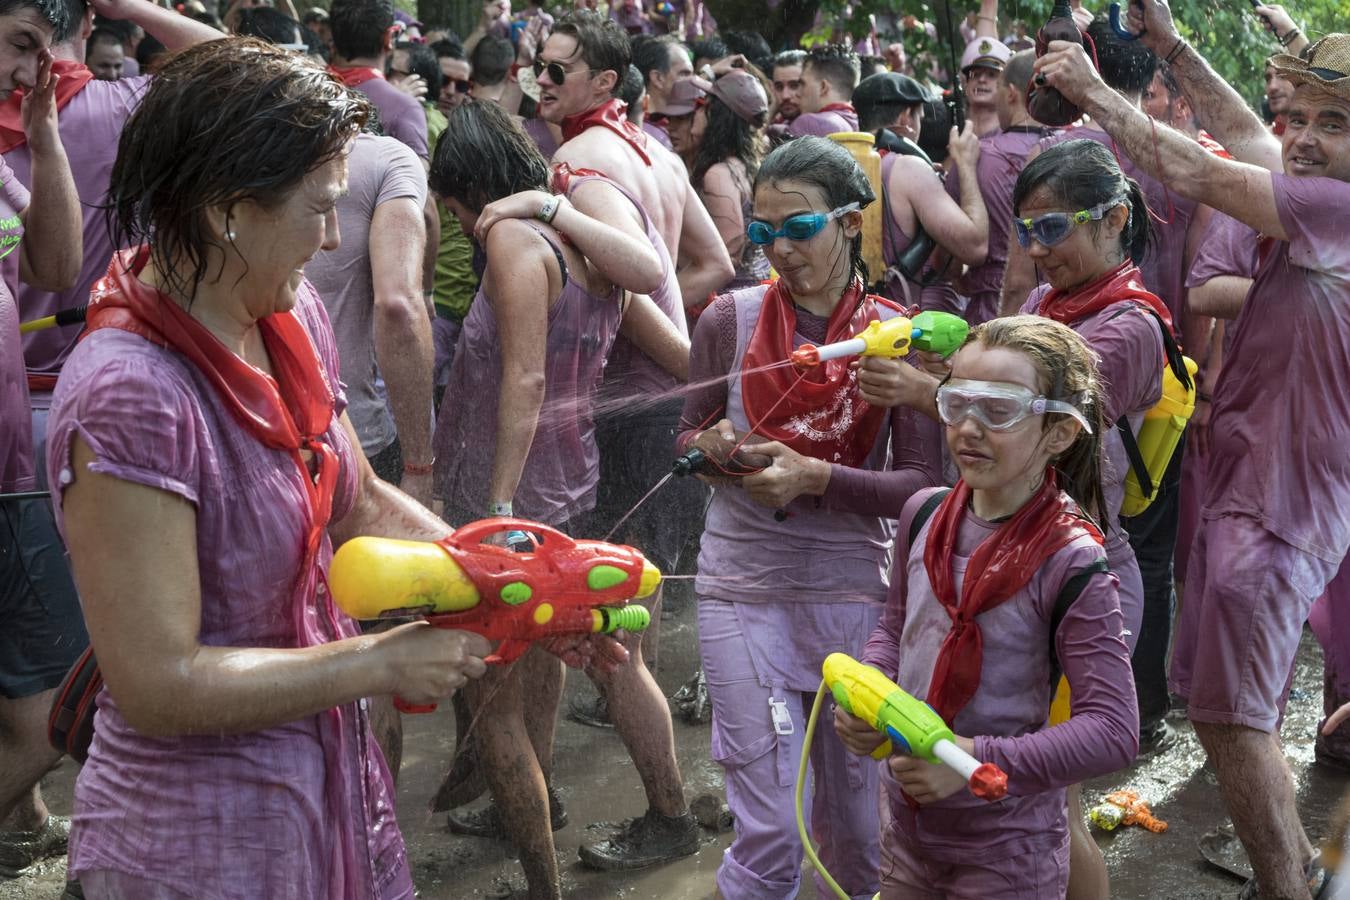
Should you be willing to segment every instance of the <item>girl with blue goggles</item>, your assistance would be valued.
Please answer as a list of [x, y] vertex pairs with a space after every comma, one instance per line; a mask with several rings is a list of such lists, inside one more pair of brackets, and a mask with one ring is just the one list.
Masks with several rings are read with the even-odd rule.
[[747, 227], [747, 237], [753, 243], [759, 245], [768, 245], [781, 236], [793, 241], [805, 241], [814, 237], [830, 222], [846, 214], [860, 209], [859, 202], [853, 202], [825, 213], [819, 212], [804, 213], [792, 216], [784, 220], [780, 229], [774, 230], [768, 223], [761, 221], [751, 221]]

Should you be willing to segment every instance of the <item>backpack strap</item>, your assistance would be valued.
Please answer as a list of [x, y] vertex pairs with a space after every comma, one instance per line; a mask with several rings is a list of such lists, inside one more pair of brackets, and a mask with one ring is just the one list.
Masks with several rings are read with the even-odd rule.
[[941, 488], [933, 492], [921, 505], [911, 521], [908, 533], [908, 544], [911, 549], [919, 533], [923, 527], [952, 489], [948, 488]]
[[1055, 641], [1058, 630], [1069, 609], [1081, 594], [1090, 579], [1097, 574], [1110, 573], [1109, 562], [1103, 557], [1077, 571], [1064, 582], [1057, 596], [1052, 610], [1050, 624], [1050, 654], [1051, 670], [1049, 683], [1053, 692], [1062, 674], [1062, 668], [1058, 659]]

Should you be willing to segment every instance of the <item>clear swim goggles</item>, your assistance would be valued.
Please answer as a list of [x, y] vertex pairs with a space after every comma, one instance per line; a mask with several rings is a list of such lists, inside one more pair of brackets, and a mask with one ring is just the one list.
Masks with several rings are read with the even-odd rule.
[[954, 426], [969, 415], [986, 428], [996, 431], [1008, 431], [1028, 417], [1051, 412], [1067, 414], [1078, 420], [1089, 434], [1092, 428], [1083, 413], [1071, 403], [1038, 395], [1024, 386], [1009, 383], [958, 379], [950, 379], [938, 388], [936, 397], [939, 416], [944, 425]]
[[1013, 222], [1019, 244], [1024, 248], [1029, 248], [1033, 239], [1046, 247], [1051, 247], [1062, 243], [1076, 226], [1092, 221], [1100, 221], [1109, 211], [1122, 204], [1128, 204], [1128, 198], [1121, 196], [1107, 201], [1094, 207], [1072, 213], [1048, 213], [1034, 218], [1014, 218]]
[[759, 245], [768, 245], [781, 236], [793, 241], [806, 241], [818, 234], [828, 223], [846, 214], [860, 209], [859, 202], [852, 202], [826, 213], [817, 212], [798, 214], [785, 219], [780, 230], [774, 231], [767, 222], [751, 221], [747, 227], [747, 237], [753, 243]]

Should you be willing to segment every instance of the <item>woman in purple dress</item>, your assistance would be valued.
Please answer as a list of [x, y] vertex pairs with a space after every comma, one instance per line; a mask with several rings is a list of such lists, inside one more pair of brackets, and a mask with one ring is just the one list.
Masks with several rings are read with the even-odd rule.
[[365, 698], [396, 694], [420, 704], [442, 699], [482, 671], [488, 644], [480, 637], [414, 623], [367, 636], [334, 607], [324, 580], [334, 545], [361, 534], [435, 541], [449, 530], [426, 510], [373, 475], [347, 419], [333, 331], [302, 269], [315, 252], [339, 245], [335, 204], [345, 188], [347, 151], [370, 107], [304, 57], [247, 39], [200, 44], [168, 61], [123, 132], [108, 196], [125, 244], [91, 294], [88, 332], [67, 361], [53, 398], [47, 464], [94, 648], [105, 679], [88, 760], [77, 781], [69, 866], [89, 898], [401, 898], [414, 896], [406, 853], [395, 819], [391, 776], [370, 729]]

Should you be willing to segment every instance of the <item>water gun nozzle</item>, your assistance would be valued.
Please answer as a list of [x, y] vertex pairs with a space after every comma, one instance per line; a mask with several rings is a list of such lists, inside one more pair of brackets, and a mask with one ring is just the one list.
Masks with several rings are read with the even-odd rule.
[[970, 790], [977, 796], [989, 802], [997, 801], [1005, 797], [1007, 793], [1007, 775], [993, 763], [983, 763], [974, 771], [969, 780]]
[[807, 343], [794, 350], [791, 355], [791, 360], [794, 366], [801, 368], [812, 368], [820, 364], [821, 360], [819, 350], [815, 345]]
[[643, 599], [649, 597], [656, 592], [660, 585], [663, 577], [661, 571], [649, 561], [645, 560], [640, 578], [638, 589], [633, 599]]
[[706, 461], [706, 455], [700, 449], [694, 448], [675, 458], [672, 464], [672, 473], [679, 477], [686, 477], [700, 471]]

